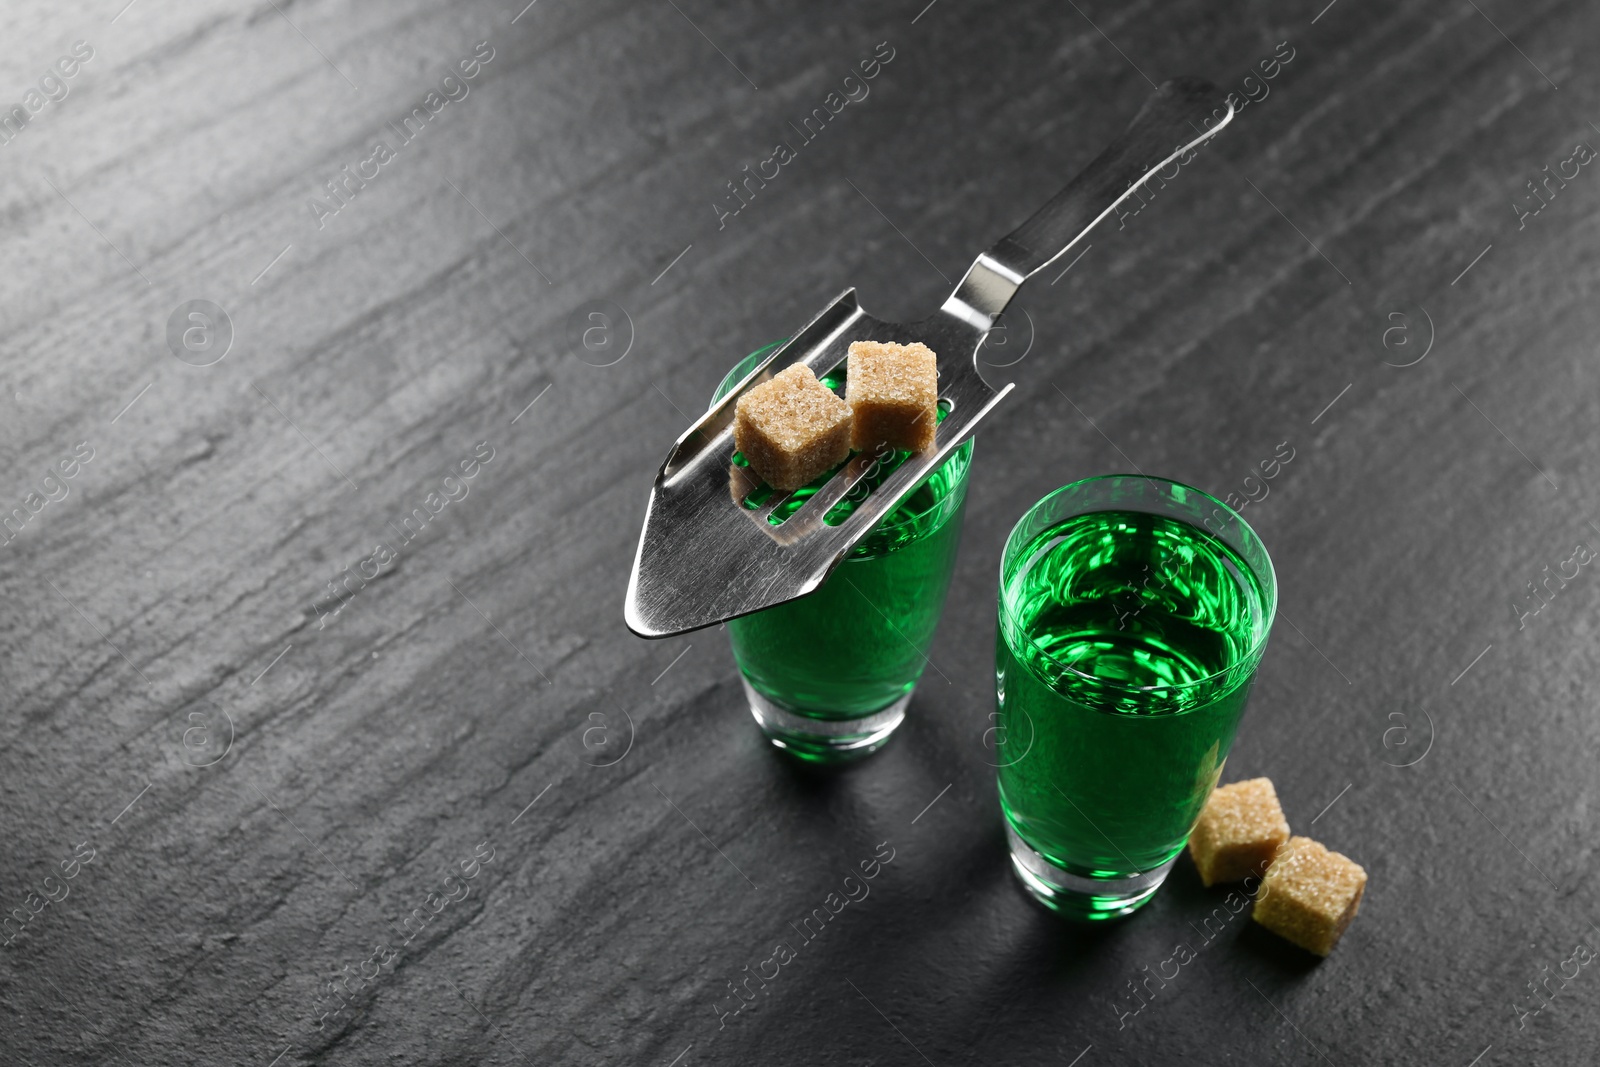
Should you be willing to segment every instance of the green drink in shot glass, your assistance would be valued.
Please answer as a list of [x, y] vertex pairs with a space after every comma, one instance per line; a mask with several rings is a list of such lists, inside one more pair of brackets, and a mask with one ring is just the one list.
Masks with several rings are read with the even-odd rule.
[[[902, 721], [915, 687], [928, 662], [926, 658], [949, 585], [958, 546], [973, 444], [969, 439], [850, 552], [818, 590], [804, 597], [726, 623], [752, 714], [771, 743], [807, 762], [836, 763], [865, 756], [883, 745]], [[839, 522], [911, 454], [892, 453], [827, 514], [827, 523]], [[746, 357], [727, 374], [712, 400], [720, 399], [772, 352], [773, 344]], [[769, 521], [782, 522], [825, 483], [831, 472], [796, 492], [774, 510]], [[819, 380], [837, 392], [843, 389], [846, 369], [843, 364]], [[746, 507], [761, 507], [771, 490], [764, 486], [746, 500]]]
[[1049, 494], [1022, 517], [1008, 538], [1001, 563], [996, 657], [998, 782], [1014, 870], [1030, 893], [1050, 908], [1078, 918], [1100, 919], [1129, 914], [1156, 893], [1182, 848], [1223, 768], [1268, 638], [1277, 600], [1274, 571], [1261, 539], [1232, 509], [1199, 490], [1163, 479], [1114, 475], [1083, 480]]

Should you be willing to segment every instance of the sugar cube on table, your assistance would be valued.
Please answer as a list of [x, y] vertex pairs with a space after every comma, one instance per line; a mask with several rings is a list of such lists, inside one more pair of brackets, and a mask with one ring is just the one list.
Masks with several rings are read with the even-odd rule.
[[1327, 956], [1358, 911], [1368, 876], [1360, 865], [1308, 838], [1295, 836], [1278, 851], [1265, 875], [1253, 909], [1253, 920], [1295, 944], [1318, 955]]
[[849, 457], [852, 415], [848, 404], [819, 382], [809, 367], [796, 363], [747, 392], [736, 404], [734, 443], [753, 469], [770, 487], [788, 492], [802, 487]]
[[852, 447], [869, 452], [883, 446], [919, 452], [933, 446], [938, 420], [937, 398], [938, 382], [936, 354], [925, 345], [859, 341], [848, 348], [846, 397], [853, 414]]
[[1205, 885], [1240, 881], [1251, 875], [1259, 878], [1278, 850], [1290, 838], [1290, 832], [1270, 778], [1256, 778], [1218, 787], [1212, 792], [1189, 839], [1188, 848]]

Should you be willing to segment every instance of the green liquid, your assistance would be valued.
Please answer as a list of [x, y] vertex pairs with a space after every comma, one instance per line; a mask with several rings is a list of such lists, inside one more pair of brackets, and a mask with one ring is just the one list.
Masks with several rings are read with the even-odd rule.
[[[958, 546], [972, 442], [963, 444], [868, 535], [813, 594], [727, 623], [735, 658], [748, 682], [767, 699], [801, 716], [822, 720], [848, 720], [876, 713], [911, 692], [927, 664], [926, 654], [943, 606]], [[859, 482], [824, 518], [836, 526], [912, 455], [908, 451], [886, 455], [875, 473]], [[768, 521], [783, 522], [832, 477], [829, 471], [776, 508]], [[754, 354], [729, 373], [719, 397], [768, 353], [769, 349]], [[846, 371], [843, 365], [820, 381], [842, 394]], [[757, 507], [767, 498], [765, 487], [748, 497], [747, 506]]]
[[1233, 549], [1197, 526], [1165, 516], [1129, 510], [1083, 514], [1046, 529], [1014, 555], [1021, 561], [1003, 577], [997, 657], [997, 756], [1002, 806], [1015, 831], [1033, 848], [1070, 872], [1093, 877], [1126, 877], [1155, 869], [1179, 852], [1220, 774], [1235, 734], [1266, 628], [1261, 590], [1253, 571]]
[[911, 691], [926, 666], [925, 655], [941, 612], [958, 545], [965, 490], [966, 456], [960, 456], [940, 469], [854, 551], [816, 592], [800, 599], [727, 623], [735, 656], [752, 685], [771, 700], [796, 713], [820, 719], [850, 719], [877, 712]]

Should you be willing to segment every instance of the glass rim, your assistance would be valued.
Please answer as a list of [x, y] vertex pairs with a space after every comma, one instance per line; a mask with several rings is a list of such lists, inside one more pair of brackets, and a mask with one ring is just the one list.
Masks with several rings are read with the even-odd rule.
[[[1004, 594], [1007, 565], [1014, 538], [1031, 516], [1055, 498], [1095, 482], [1114, 480], [1137, 480], [1167, 488], [1176, 487], [1196, 494], [1223, 509], [1244, 533], [1247, 544], [1258, 550], [1265, 567], [1265, 574], [1258, 573], [1247, 558], [1242, 560], [1253, 572], [1264, 600], [1263, 621], [1260, 635], [1235, 663], [1202, 678], [1183, 683], [1146, 686], [1129, 686], [1078, 670], [1044, 649], [1037, 649], [1045, 658], [1084, 682], [1116, 692], [1127, 693], [1183, 693], [1224, 680], [1247, 663], [1259, 663], [1276, 617], [1277, 583], [1274, 564], [1259, 535], [1236, 510], [1206, 491], [1177, 480], [1141, 474], [1107, 473], [1083, 478], [1058, 488], [1038, 500], [1021, 515], [1008, 535], [1002, 549], [998, 606], [1002, 621], [1018, 626], [1019, 622], [1008, 608]], [[1200, 525], [1190, 523], [1205, 534], [1233, 548], [1225, 539]], [[1002, 629], [1001, 640], [1007, 638]]]
[[[926, 507], [917, 511], [908, 510], [907, 503], [915, 493], [915, 485], [897, 506], [883, 516], [866, 536], [870, 537], [879, 532], [896, 531], [921, 521], [946, 504], [949, 493], [940, 496]], [[744, 363], [756, 357], [765, 357], [792, 338], [784, 338], [758, 348], [739, 360], [725, 375], [714, 392], [712, 406], [716, 404], [737, 384], [755, 368], [736, 379], [732, 375]], [[962, 461], [960, 467], [952, 472], [955, 480], [964, 481], [970, 469], [975, 438], [970, 436], [950, 452], [943, 463], [933, 469], [923, 481], [928, 481], [946, 467]]]

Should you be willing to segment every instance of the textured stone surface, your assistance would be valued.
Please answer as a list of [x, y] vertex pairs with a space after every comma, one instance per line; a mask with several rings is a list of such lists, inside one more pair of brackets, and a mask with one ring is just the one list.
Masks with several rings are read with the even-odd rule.
[[[1596, 970], [1560, 966], [1596, 935], [1598, 583], [1574, 547], [1595, 540], [1600, 175], [1587, 165], [1535, 216], [1525, 183], [1599, 138], [1592, 4], [1307, 2], [940, 3], [570, 2], [219, 3], [70, 5], [10, 3], [0, 47], [11, 102], [83, 38], [96, 54], [8, 145], [0, 249], [0, 505], [38, 506], [1, 560], [0, 886], [8, 909], [61, 889], [0, 957], [5, 1059], [38, 1064], [973, 1064], [1398, 1063], [1585, 1063], [1600, 1040]], [[648, 486], [667, 448], [740, 356], [791, 332], [848, 283], [875, 314], [911, 320], [937, 307], [976, 252], [1018, 222], [1117, 133], [1150, 88], [1142, 74], [1200, 73], [1262, 98], [1150, 199], [1023, 291], [987, 374], [1020, 385], [981, 436], [949, 608], [901, 737], [857, 769], [817, 778], [762, 749], [719, 631], [648, 644], [625, 633], [620, 605]], [[1372, 888], [1336, 954], [1313, 966], [1179, 863], [1162, 894], [1128, 923], [1090, 931], [1064, 926], [1025, 899], [1006, 866], [989, 730], [996, 560], [1016, 515], [1061, 483], [1133, 466], [1244, 499], [1277, 564], [1282, 609], [1227, 776], [1272, 776], [1292, 825], [1361, 859]], [[737, 1017], [730, 990], [885, 844], [893, 856]], [[226, 359], [199, 368], [168, 352], [168, 318], [200, 298], [225, 307], [236, 334]], [[394, 155], [333, 214], [325, 183], [370, 159], [380, 138]], [[485, 39], [493, 50], [462, 99], [441, 80]], [[794, 155], [741, 202], [726, 184], [762, 169], [782, 138]], [[94, 452], [51, 502], [42, 482], [82, 441]], [[441, 109], [407, 145], [390, 129], [433, 91]], [[324, 982], [349, 967], [350, 1007], [336, 1015]], [[811, 141], [789, 126], [840, 107]], [[1129, 981], [1171, 974], [1142, 1001]]]

